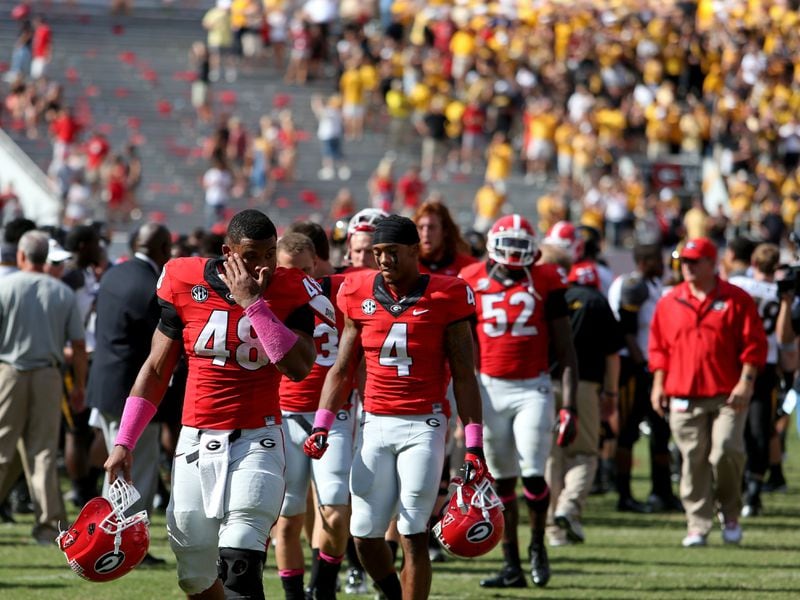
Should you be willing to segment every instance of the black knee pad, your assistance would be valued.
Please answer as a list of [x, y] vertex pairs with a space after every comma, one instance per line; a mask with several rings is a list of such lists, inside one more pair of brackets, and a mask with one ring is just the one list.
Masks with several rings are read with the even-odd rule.
[[233, 548], [219, 548], [218, 575], [223, 584], [226, 600], [236, 599], [241, 600], [265, 600], [262, 577], [266, 553], [258, 551]]
[[523, 477], [522, 480], [526, 502], [530, 509], [537, 513], [543, 513], [548, 510], [550, 498], [550, 490], [543, 476], [534, 476], [532, 477]]
[[501, 499], [516, 498], [516, 487], [517, 479], [513, 477], [511, 478], [496, 479], [495, 484], [495, 489], [497, 494]]

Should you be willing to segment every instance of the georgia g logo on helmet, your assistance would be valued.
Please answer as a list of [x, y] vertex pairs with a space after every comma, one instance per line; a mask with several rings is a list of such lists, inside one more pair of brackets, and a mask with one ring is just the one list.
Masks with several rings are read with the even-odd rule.
[[488, 520], [474, 525], [467, 531], [466, 536], [467, 541], [474, 543], [479, 543], [489, 538], [494, 530], [493, 525]]
[[105, 574], [113, 572], [123, 564], [125, 560], [125, 554], [121, 551], [117, 553], [111, 551], [100, 557], [94, 564], [94, 570], [100, 574]]

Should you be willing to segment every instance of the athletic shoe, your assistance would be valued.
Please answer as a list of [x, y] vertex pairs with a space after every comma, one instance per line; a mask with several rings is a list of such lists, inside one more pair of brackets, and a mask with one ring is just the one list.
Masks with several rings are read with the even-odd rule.
[[741, 516], [745, 518], [757, 516], [761, 514], [763, 508], [760, 495], [752, 495], [746, 494], [744, 505], [741, 512]]
[[638, 501], [631, 497], [625, 497], [627, 498], [620, 497], [617, 504], [617, 512], [628, 512], [640, 514], [648, 514], [652, 513], [652, 508], [646, 504]]
[[506, 564], [496, 576], [480, 580], [480, 586], [487, 588], [522, 588], [527, 587], [527, 583], [523, 573], [520, 567]]
[[531, 576], [534, 584], [538, 587], [545, 587], [549, 581], [550, 577], [550, 570], [549, 561], [546, 549], [543, 543], [538, 544], [534, 543], [529, 548], [529, 552], [531, 567]]
[[769, 479], [762, 484], [762, 492], [787, 492], [787, 483], [782, 473], [774, 474], [770, 473]]
[[358, 569], [353, 568], [349, 570], [347, 577], [347, 581], [345, 585], [345, 594], [365, 594], [369, 592], [369, 588], [367, 584], [365, 573]]
[[567, 538], [572, 542], [581, 543], [585, 542], [585, 536], [582, 525], [577, 517], [565, 513], [555, 514], [554, 520], [557, 526], [566, 533]]
[[698, 532], [689, 532], [688, 535], [683, 538], [682, 542], [682, 546], [687, 548], [694, 547], [702, 547], [707, 545], [707, 540], [706, 536]]
[[647, 504], [653, 512], [657, 513], [676, 512], [683, 512], [684, 508], [680, 500], [675, 495], [671, 494], [668, 496], [661, 496], [656, 494], [652, 494], [648, 497]]
[[722, 528], [722, 539], [725, 544], [730, 544], [737, 545], [741, 542], [743, 535], [742, 529], [738, 522], [734, 520], [725, 522]]
[[37, 544], [44, 546], [48, 546], [56, 544], [56, 539], [60, 533], [58, 530], [48, 525], [36, 525], [32, 531], [32, 535]]

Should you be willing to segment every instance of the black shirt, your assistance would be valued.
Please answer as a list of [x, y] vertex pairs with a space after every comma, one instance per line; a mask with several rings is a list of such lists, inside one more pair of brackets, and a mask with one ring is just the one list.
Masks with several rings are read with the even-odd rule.
[[579, 380], [602, 384], [604, 379], [606, 356], [617, 352], [625, 346], [620, 324], [616, 320], [606, 299], [598, 289], [586, 286], [574, 285], [566, 289], [566, 302], [569, 309], [574, 342], [578, 363]]

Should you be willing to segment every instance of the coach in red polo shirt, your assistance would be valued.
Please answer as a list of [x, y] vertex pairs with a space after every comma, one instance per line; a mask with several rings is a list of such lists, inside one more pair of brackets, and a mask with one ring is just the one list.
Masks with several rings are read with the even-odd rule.
[[741, 485], [745, 460], [743, 431], [756, 373], [766, 362], [767, 344], [765, 333], [754, 302], [746, 292], [720, 279], [716, 273], [717, 248], [706, 237], [688, 241], [680, 253], [683, 281], [658, 302], [652, 322], [649, 343], [649, 367], [654, 376], [651, 398], [654, 410], [662, 415], [668, 407], [671, 431], [682, 456], [681, 497], [687, 517], [688, 533], [683, 540], [684, 547], [704, 546], [713, 524], [714, 515], [719, 511], [724, 543], [739, 544], [743, 535], [737, 518], [741, 510]]

